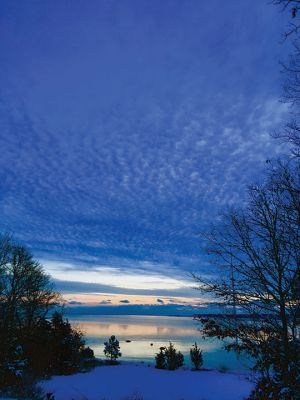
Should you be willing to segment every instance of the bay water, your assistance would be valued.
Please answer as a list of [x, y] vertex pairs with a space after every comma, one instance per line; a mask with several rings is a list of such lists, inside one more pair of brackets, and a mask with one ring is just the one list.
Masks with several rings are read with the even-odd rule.
[[171, 340], [177, 350], [181, 351], [184, 356], [186, 366], [191, 367], [189, 351], [195, 341], [203, 352], [204, 368], [210, 368], [222, 370], [244, 370], [249, 368], [249, 362], [244, 358], [238, 358], [235, 353], [223, 350], [224, 343], [218, 339], [212, 338], [203, 338], [201, 332], [201, 325], [191, 317], [159, 316], [125, 315], [73, 315], [69, 317], [69, 321], [81, 329], [85, 336], [87, 345], [93, 349], [96, 357], [104, 358], [104, 343], [111, 335], [115, 335], [119, 341], [122, 355], [121, 360], [146, 363], [151, 364], [155, 363], [155, 355], [159, 352], [159, 348], [163, 346], [167, 346]]

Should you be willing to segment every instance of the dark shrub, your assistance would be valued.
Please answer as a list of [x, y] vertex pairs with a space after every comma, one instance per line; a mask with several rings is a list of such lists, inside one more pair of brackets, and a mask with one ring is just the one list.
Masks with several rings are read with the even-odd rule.
[[184, 361], [184, 358], [181, 352], [177, 352], [177, 351], [174, 347], [174, 346], [170, 341], [169, 347], [166, 348], [165, 353], [166, 359], [167, 369], [172, 370], [174, 370], [182, 366]]
[[9, 387], [22, 385], [22, 382], [26, 366], [27, 366], [27, 360], [25, 359], [23, 350], [21, 346], [12, 338], [12, 343], [8, 347], [7, 351], [5, 353], [5, 357], [1, 357], [0, 370], [0, 387]]
[[[26, 248], [17, 244], [9, 237], [0, 235], [0, 396], [4, 393], [17, 393], [14, 397], [21, 398], [28, 388], [28, 393], [32, 393], [36, 379], [51, 374], [63, 374], [75, 372], [81, 368], [82, 361], [93, 357], [92, 350], [86, 348], [82, 333], [71, 325], [59, 312], [54, 312], [51, 321], [46, 319], [53, 309], [59, 305], [60, 295], [54, 291], [50, 278], [44, 271], [42, 266], [34, 259]], [[33, 399], [33, 394], [29, 394], [27, 398]]]
[[165, 352], [165, 347], [160, 347], [160, 352], [158, 353], [157, 354], [155, 358], [156, 362], [156, 368], [159, 369], [166, 369], [166, 365]]
[[177, 369], [183, 365], [184, 359], [184, 358], [181, 352], [177, 352], [177, 351], [174, 347], [174, 345], [170, 342], [168, 347], [167, 348], [163, 347], [160, 348], [160, 353], [157, 354], [155, 358], [156, 360], [156, 368], [163, 369], [173, 370]]
[[112, 335], [107, 342], [104, 343], [105, 347], [104, 349], [104, 353], [111, 363], [115, 363], [117, 359], [117, 358], [121, 357], [122, 353], [121, 355], [120, 349], [119, 342], [114, 335]]
[[85, 359], [93, 359], [94, 357], [94, 351], [89, 347], [84, 347], [81, 351], [81, 357]]
[[269, 378], [261, 378], [251, 393], [247, 400], [256, 400], [269, 399], [278, 400], [282, 400], [285, 398], [280, 396], [280, 387], [273, 381]]
[[50, 357], [52, 367], [54, 372], [62, 374], [68, 373], [72, 373], [79, 369], [82, 356], [82, 352], [84, 349], [85, 343], [82, 332], [72, 327], [68, 320], [64, 320], [59, 312], [55, 312], [52, 318], [51, 324], [52, 326], [51, 332], [52, 346], [52, 351]]
[[93, 350], [85, 346], [83, 335], [79, 330], [71, 326], [69, 322], [63, 318], [61, 313], [55, 312], [50, 322], [42, 318], [31, 330], [24, 329], [19, 332], [19, 337], [12, 340], [10, 346], [0, 353], [0, 391], [14, 390], [18, 394], [21, 387], [26, 388], [26, 380], [28, 376], [33, 376], [32, 380], [45, 376], [55, 374], [68, 374], [73, 373], [83, 368], [93, 368], [95, 360]]
[[191, 361], [193, 364], [195, 368], [195, 370], [199, 370], [200, 366], [201, 368], [203, 364], [203, 357], [202, 352], [198, 347], [196, 341], [195, 343], [190, 350], [190, 355]]

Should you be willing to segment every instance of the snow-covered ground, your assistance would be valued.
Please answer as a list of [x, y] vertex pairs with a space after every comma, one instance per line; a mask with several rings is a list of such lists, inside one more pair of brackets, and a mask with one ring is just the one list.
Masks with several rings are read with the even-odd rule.
[[152, 366], [129, 364], [130, 363], [113, 366], [104, 366], [98, 367], [87, 373], [83, 373], [67, 376], [57, 376], [48, 381], [41, 382], [41, 385], [46, 392], [53, 392], [56, 400], [145, 400], [242, 400], [249, 394], [253, 386], [253, 384], [243, 376], [233, 373], [223, 373], [215, 371], [201, 371], [179, 370], [174, 371], [158, 370]]

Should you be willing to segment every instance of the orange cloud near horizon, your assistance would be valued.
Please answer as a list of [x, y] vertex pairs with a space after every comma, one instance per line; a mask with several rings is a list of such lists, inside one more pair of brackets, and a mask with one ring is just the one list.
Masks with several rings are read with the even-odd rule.
[[157, 305], [176, 304], [194, 306], [200, 307], [207, 303], [207, 299], [193, 298], [188, 297], [166, 296], [142, 295], [121, 294], [109, 293], [64, 293], [63, 298], [68, 306], [110, 306], [133, 305]]

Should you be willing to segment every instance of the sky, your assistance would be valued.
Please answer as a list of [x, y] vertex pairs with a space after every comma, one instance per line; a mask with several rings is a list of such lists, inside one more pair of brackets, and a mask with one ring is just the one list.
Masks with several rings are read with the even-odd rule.
[[190, 273], [213, 274], [215, 269], [204, 254], [199, 233], [215, 222], [223, 208], [245, 204], [247, 184], [261, 180], [268, 159], [282, 155], [285, 148], [269, 134], [280, 128], [288, 113], [287, 106], [279, 101], [282, 83], [279, 61], [286, 59], [288, 44], [281, 41], [287, 17], [265, 0], [185, 0], [118, 0], [50, 0], [0, 0], [0, 232], [10, 234], [27, 246], [50, 274], [71, 306], [122, 307], [149, 305], [157, 306], [198, 305], [202, 302]]

